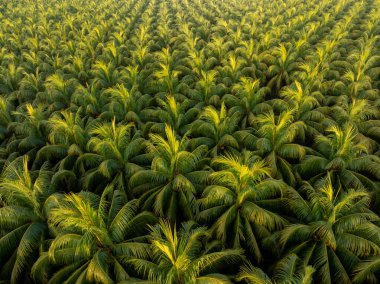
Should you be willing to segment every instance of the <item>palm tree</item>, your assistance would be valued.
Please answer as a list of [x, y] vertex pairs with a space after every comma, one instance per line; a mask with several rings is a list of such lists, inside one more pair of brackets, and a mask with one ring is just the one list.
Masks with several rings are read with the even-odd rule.
[[230, 109], [229, 111], [231, 114], [238, 113], [240, 120], [240, 126], [242, 130], [250, 126], [253, 126], [256, 114], [268, 111], [269, 107], [264, 101], [265, 96], [270, 90], [266, 87], [260, 87], [260, 82], [257, 78], [257, 81], [247, 77], [242, 77], [239, 82], [233, 86], [233, 90], [237, 93], [233, 95], [229, 93], [223, 97], [223, 100]]
[[261, 243], [263, 238], [270, 235], [270, 231], [281, 229], [287, 222], [284, 218], [280, 216], [278, 210], [283, 204], [287, 186], [282, 182], [270, 178], [270, 168], [266, 167], [265, 163], [257, 157], [248, 152], [244, 152], [241, 158], [232, 155], [220, 156], [213, 159], [212, 165], [221, 167], [221, 170], [211, 173], [209, 179], [212, 184], [204, 189], [201, 199], [199, 199], [200, 209], [198, 216], [198, 220], [203, 223], [212, 224], [211, 229], [212, 234], [218, 239], [222, 241], [226, 246], [236, 248], [243, 247], [249, 252], [253, 260], [257, 263], [262, 261], [264, 256], [261, 247]]
[[223, 63], [223, 68], [220, 68], [219, 73], [220, 71], [221, 76], [223, 76], [223, 82], [226, 86], [230, 86], [237, 83], [243, 75], [242, 70], [245, 64], [245, 61], [233, 53], [232, 53], [228, 55], [228, 60], [224, 60]]
[[359, 40], [360, 46], [359, 50], [352, 52], [347, 58], [350, 63], [349, 68], [343, 76], [344, 82], [346, 83], [345, 86], [351, 98], [359, 98], [364, 99], [369, 98], [373, 98], [377, 96], [376, 90], [372, 90], [372, 84], [371, 71], [376, 65], [376, 63], [380, 58], [378, 55], [372, 55], [376, 43], [378, 39], [377, 37], [368, 38], [368, 36], [364, 36]]
[[108, 186], [103, 192], [101, 197], [89, 192], [82, 192], [78, 194], [69, 194], [56, 198], [55, 204], [51, 206], [48, 215], [49, 223], [56, 235], [51, 244], [47, 253], [43, 253], [33, 267], [32, 274], [36, 282], [45, 283], [71, 283], [76, 281], [80, 283], [86, 282], [95, 283], [113, 283], [125, 280], [130, 278], [126, 264], [131, 259], [138, 257], [148, 257], [148, 248], [143, 236], [148, 229], [147, 225], [155, 223], [156, 219], [153, 214], [146, 212], [138, 212], [138, 200], [127, 201], [123, 193]]
[[139, 89], [143, 87], [144, 83], [144, 79], [138, 65], [128, 65], [127, 67], [120, 72], [122, 79], [125, 84], [127, 89], [131, 91], [129, 92], [135, 91], [139, 91]]
[[122, 50], [119, 46], [115, 45], [115, 42], [111, 42], [104, 48], [105, 56], [106, 54], [107, 61], [111, 62], [117, 66], [123, 65], [124, 58], [123, 55]]
[[216, 105], [219, 101], [220, 86], [216, 85], [216, 79], [218, 74], [216, 70], [210, 70], [206, 71], [201, 69], [200, 73], [200, 77], [195, 86], [197, 91], [196, 93], [192, 95], [192, 99], [196, 100], [199, 104], [198, 105], [202, 107], [207, 106], [211, 104]]
[[26, 153], [32, 157], [35, 155], [35, 151], [37, 150], [45, 144], [48, 131], [47, 122], [47, 118], [48, 114], [45, 105], [39, 105], [35, 107], [30, 104], [26, 104], [19, 108], [12, 114], [16, 117], [9, 125], [9, 129], [15, 134], [10, 140], [7, 146], [8, 153], [20, 152], [18, 153]]
[[187, 151], [187, 146], [188, 142], [185, 135], [181, 140], [177, 140], [174, 130], [167, 124], [165, 130], [166, 138], [155, 134], [150, 135], [151, 142], [150, 151], [154, 156], [150, 169], [139, 171], [132, 176], [129, 181], [129, 187], [135, 196], [139, 196], [143, 209], [148, 210], [153, 210], [158, 215], [167, 218], [172, 221], [193, 219], [198, 210], [195, 197], [200, 186], [205, 180], [207, 176], [207, 171], [202, 171], [202, 159], [206, 151], [205, 146], [199, 146], [193, 151]]
[[167, 93], [173, 95], [174, 93], [175, 88], [176, 84], [176, 80], [179, 75], [181, 72], [176, 70], [172, 70], [170, 69], [170, 65], [166, 65], [162, 63], [160, 63], [160, 70], [155, 72], [155, 76], [159, 81], [164, 83], [166, 88]]
[[[144, 279], [148, 279], [149, 283], [156, 283], [177, 284], [192, 283], [196, 284], [207, 283], [231, 283], [227, 277], [219, 272], [223, 270], [223, 265], [235, 264], [241, 261], [243, 251], [240, 249], [228, 249], [221, 251], [208, 251], [204, 241], [207, 235], [205, 227], [198, 227], [191, 221], [182, 223], [182, 227], [177, 233], [176, 226], [172, 227], [170, 223], [161, 219], [158, 226], [151, 227], [152, 232], [150, 237], [152, 256], [152, 261], [136, 259], [129, 261], [129, 264], [133, 266]], [[122, 283], [132, 283], [129, 280]]]
[[219, 36], [213, 36], [212, 41], [209, 42], [209, 46], [210, 50], [218, 61], [218, 62], [222, 62], [222, 61], [225, 57], [228, 51], [229, 46], [228, 45], [228, 44], [224, 42], [224, 38]]
[[132, 53], [132, 57], [134, 61], [135, 64], [137, 64], [142, 67], [146, 65], [152, 55], [153, 54], [149, 53], [149, 48], [147, 45], [141, 44], [137, 44], [135, 48], [131, 53]]
[[56, 163], [56, 168], [61, 170], [66, 169], [72, 169], [77, 157], [85, 152], [86, 144], [89, 138], [87, 133], [89, 124], [85, 123], [83, 118], [80, 117], [79, 112], [73, 113], [66, 110], [59, 113], [56, 113], [49, 118], [48, 125], [50, 132], [48, 137], [50, 143], [39, 149], [33, 163], [33, 168], [38, 168], [44, 161], [48, 161], [52, 163]]
[[[358, 135], [362, 135], [363, 142], [370, 146], [369, 148], [376, 149], [376, 144], [380, 136], [380, 125], [377, 118], [380, 116], [380, 110], [368, 100], [364, 99], [351, 99], [347, 96], [342, 95], [337, 104], [332, 107], [333, 111], [331, 112], [331, 116], [339, 125], [343, 125], [349, 123], [357, 126], [359, 132]], [[366, 139], [368, 143], [365, 141]]]
[[285, 257], [290, 253], [297, 254], [305, 264], [312, 265], [316, 270], [312, 278], [318, 283], [333, 283], [337, 281], [344, 283], [351, 283], [350, 276], [361, 258], [380, 256], [380, 228], [371, 222], [380, 220], [378, 216], [368, 209], [370, 198], [369, 194], [363, 190], [350, 189], [345, 192], [338, 194], [329, 177], [324, 187], [315, 189], [306, 183], [304, 190], [308, 198], [304, 200], [300, 197], [294, 197], [291, 201], [291, 206], [301, 223], [290, 224], [276, 235], [282, 253]]
[[90, 84], [86, 84], [86, 86], [78, 85], [71, 98], [71, 101], [77, 105], [82, 107], [78, 108], [83, 116], [89, 116], [95, 118], [102, 117], [106, 118], [110, 116], [104, 109], [104, 107], [107, 103], [105, 96], [101, 96], [102, 93], [100, 88], [99, 88], [97, 83], [94, 79]]
[[227, 150], [231, 151], [239, 148], [239, 144], [233, 135], [237, 128], [238, 120], [240, 114], [236, 111], [232, 116], [228, 116], [228, 111], [223, 102], [219, 112], [214, 107], [210, 106], [206, 107], [200, 117], [200, 119], [194, 122], [191, 129], [191, 135], [196, 138], [192, 139], [191, 144], [196, 146], [201, 145], [208, 145], [212, 157], [216, 157], [219, 153]]
[[174, 131], [178, 134], [183, 135], [190, 130], [192, 122], [198, 117], [199, 111], [197, 108], [191, 107], [192, 103], [190, 100], [186, 99], [183, 101], [176, 100], [174, 96], [168, 95], [165, 100], [157, 98], [157, 102], [161, 108], [157, 109], [145, 109], [142, 111], [142, 115], [147, 122], [144, 126], [144, 130], [146, 131], [149, 129], [150, 132], [156, 133], [160, 133], [164, 134], [165, 125], [167, 124], [171, 126]]
[[301, 121], [294, 121], [294, 111], [292, 108], [291, 110], [283, 111], [280, 115], [276, 117], [273, 111], [259, 116], [256, 120], [259, 126], [258, 133], [259, 139], [257, 139], [256, 144], [257, 153], [266, 160], [272, 171], [272, 176], [276, 178], [281, 178], [289, 184], [294, 186], [295, 182], [295, 176], [290, 161], [298, 161], [302, 160], [306, 152], [305, 148], [301, 145], [293, 143], [299, 134], [304, 132], [305, 124]]
[[[380, 277], [379, 248], [380, 178], [380, 0], [299, 1], [201, 0], [66, 1], [58, 0], [0, 1], [0, 172], [17, 163], [18, 174], [11, 173], [12, 191], [0, 182], [0, 283], [162, 283], [277, 283], [290, 284], [336, 282], [376, 283]], [[243, 262], [229, 261], [227, 257], [208, 266], [201, 257], [225, 251], [241, 250]], [[137, 223], [127, 228], [126, 218], [137, 218], [142, 211], [153, 226], [150, 238], [144, 226]], [[113, 222], [118, 222], [126, 236], [114, 238]], [[32, 190], [24, 191], [24, 181], [29, 177]], [[332, 186], [333, 198], [327, 197], [323, 190]], [[288, 231], [304, 226], [285, 241]], [[22, 155], [28, 155], [28, 166], [22, 165]], [[39, 193], [41, 183], [46, 183], [46, 193]], [[165, 219], [161, 227], [152, 215]], [[353, 192], [355, 200], [344, 206]], [[188, 243], [190, 251], [182, 250]], [[13, 192], [25, 192], [21, 197]], [[119, 213], [123, 220], [115, 221]]]
[[292, 73], [296, 70], [297, 64], [295, 61], [297, 57], [297, 53], [293, 52], [291, 48], [287, 48], [284, 44], [281, 44], [273, 50], [273, 55], [269, 54], [266, 57], [269, 65], [268, 72], [268, 77], [270, 78], [267, 84], [272, 90], [272, 95], [277, 96], [280, 90], [283, 86], [291, 84], [291, 77]]
[[0, 206], [0, 279], [8, 279], [12, 283], [19, 283], [23, 282], [28, 283], [30, 268], [37, 259], [39, 250], [47, 246], [46, 240], [49, 236], [49, 232], [46, 215], [49, 207], [49, 197], [54, 193], [50, 185], [51, 177], [53, 173], [47, 170], [46, 164], [43, 165], [38, 172], [31, 172], [28, 168], [28, 156], [24, 156], [16, 159], [6, 166], [2, 174], [0, 182], [0, 193], [1, 193]]
[[357, 130], [355, 126], [351, 124], [347, 124], [342, 128], [334, 125], [327, 128], [328, 136], [320, 135], [316, 137], [316, 143], [315, 150], [311, 155], [306, 155], [304, 160], [297, 166], [298, 171], [302, 177], [317, 186], [322, 185], [326, 182], [327, 177], [331, 178], [335, 188], [340, 191], [348, 189], [352, 187], [364, 187], [373, 190], [377, 190], [377, 186], [374, 181], [380, 179], [380, 172], [378, 168], [379, 159], [376, 155], [364, 154], [368, 152], [366, 147], [357, 136]]
[[[196, 78], [200, 79], [206, 75], [201, 73], [204, 72], [208, 72], [205, 70], [209, 70], [212, 69], [212, 66], [215, 65], [216, 61], [214, 57], [207, 57], [205, 53], [205, 49], [203, 48], [200, 50], [195, 49], [191, 48], [188, 52], [188, 59], [184, 62], [190, 67], [193, 79], [197, 79]], [[194, 42], [196, 38], [195, 37]]]
[[176, 53], [171, 53], [169, 48], [165, 48], [160, 52], [159, 51], [158, 56], [161, 62], [159, 63], [160, 69], [154, 73], [155, 77], [161, 82], [164, 83], [166, 92], [171, 95], [174, 95], [175, 88], [177, 83], [177, 78], [180, 74], [181, 72], [175, 69], [175, 65], [178, 64], [178, 61], [173, 59], [177, 59]]
[[35, 72], [33, 73], [25, 73], [25, 75], [21, 81], [20, 83], [20, 87], [18, 97], [18, 101], [21, 102], [29, 102], [35, 99], [37, 101], [42, 103], [46, 101], [46, 93], [44, 92], [45, 88], [44, 83], [44, 78], [39, 69], [39, 67], [37, 67]]
[[102, 95], [108, 98], [109, 102], [108, 106], [110, 111], [116, 117], [118, 121], [122, 120], [135, 123], [137, 126], [141, 127], [143, 124], [141, 120], [141, 112], [151, 99], [150, 95], [143, 95], [134, 88], [129, 90], [122, 84], [117, 84], [112, 88], [110, 88], [104, 91]]
[[15, 65], [14, 63], [10, 63], [6, 68], [2, 66], [0, 69], [0, 90], [3, 94], [7, 94], [10, 95], [13, 93], [17, 92], [19, 88], [19, 86], [23, 77], [23, 68]]
[[101, 191], [106, 185], [112, 183], [118, 190], [125, 191], [130, 196], [131, 192], [127, 191], [127, 184], [130, 177], [135, 173], [143, 169], [142, 166], [150, 164], [150, 158], [144, 151], [147, 146], [145, 139], [140, 136], [139, 132], [134, 132], [134, 124], [123, 125], [121, 124], [117, 125], [115, 119], [110, 123], [98, 123], [94, 125], [90, 131], [91, 137], [88, 142], [87, 147], [87, 152], [82, 154], [76, 161], [76, 167], [83, 178], [83, 183], [85, 188], [95, 191]]
[[0, 99], [0, 138], [2, 141], [6, 141], [5, 139], [8, 133], [8, 126], [11, 121], [12, 121], [11, 112], [11, 105], [8, 100], [2, 97]]
[[[324, 99], [322, 95], [319, 91], [311, 91], [301, 83], [296, 80], [291, 86], [285, 86], [279, 94], [284, 98], [288, 108], [294, 109], [294, 119], [304, 122], [306, 126], [306, 130], [305, 134], [309, 134], [310, 136], [319, 134], [319, 132], [322, 132], [324, 128], [321, 123], [325, 117], [317, 108], [320, 106], [320, 102]], [[281, 101], [283, 104], [284, 100]]]
[[327, 76], [331, 70], [330, 67], [329, 62], [333, 61], [337, 54], [332, 52], [332, 50], [336, 42], [332, 41], [325, 41], [322, 46], [317, 47], [315, 52], [307, 55], [304, 62], [299, 63], [298, 67], [299, 71], [295, 72], [295, 75], [302, 84], [304, 89], [310, 93], [317, 92], [322, 89], [327, 82], [324, 81]]
[[116, 69], [113, 63], [108, 63], [101, 61], [99, 61], [94, 65], [95, 69], [93, 72], [94, 77], [95, 75], [95, 80], [99, 86], [103, 88], [107, 88], [111, 87], [115, 85], [119, 82], [119, 73]]
[[260, 54], [259, 47], [260, 49], [260, 44], [256, 43], [251, 37], [250, 39], [246, 41], [242, 41], [242, 45], [236, 49], [237, 54], [244, 58], [244, 59], [247, 63], [248, 66], [254, 65], [253, 72], [250, 73], [255, 76], [254, 77], [258, 78], [262, 78], [265, 76], [264, 75], [263, 71], [266, 66], [261, 61], [260, 63], [262, 54]]
[[66, 80], [62, 75], [58, 74], [53, 74], [46, 79], [45, 85], [49, 103], [51, 104], [49, 107], [52, 111], [65, 109], [69, 107], [71, 101], [71, 97], [76, 87], [77, 83], [76, 79], [72, 79]]
[[74, 56], [70, 57], [70, 62], [66, 65], [64, 67], [65, 72], [71, 74], [69, 75], [76, 79], [83, 85], [84, 85], [88, 82], [90, 75], [88, 71], [89, 69], [90, 71], [90, 60], [81, 56]]

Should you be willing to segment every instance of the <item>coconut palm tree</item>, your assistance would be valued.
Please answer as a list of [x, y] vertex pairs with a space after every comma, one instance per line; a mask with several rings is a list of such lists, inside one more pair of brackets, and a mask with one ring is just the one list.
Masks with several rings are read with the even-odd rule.
[[252, 264], [248, 263], [248, 264], [242, 267], [241, 268], [239, 273], [236, 278], [236, 280], [242, 282], [242, 283], [255, 284], [273, 284], [273, 282], [269, 276], [261, 269], [252, 265]]
[[80, 117], [79, 112], [73, 113], [66, 110], [51, 116], [48, 122], [48, 126], [50, 133], [48, 137], [50, 143], [38, 150], [36, 157], [34, 160], [33, 167], [36, 168], [45, 161], [49, 161], [51, 163], [56, 163], [56, 167], [60, 169], [72, 169], [76, 158], [85, 151], [86, 144], [89, 138], [87, 133], [88, 129], [88, 123], [86, 126], [84, 119]]
[[182, 73], [175, 69], [176, 65], [179, 64], [178, 57], [176, 52], [171, 52], [169, 48], [164, 48], [161, 52], [157, 53], [158, 57], [160, 61], [159, 65], [159, 69], [153, 74], [157, 79], [164, 84], [165, 88], [164, 90], [170, 95], [174, 95], [175, 89], [177, 85], [177, 77]]
[[196, 90], [195, 94], [192, 95], [192, 99], [196, 100], [199, 103], [198, 106], [202, 107], [210, 105], [218, 105], [220, 98], [219, 96], [223, 88], [221, 85], [217, 85], [216, 79], [218, 74], [217, 70], [200, 70], [200, 77], [195, 86]]
[[147, 230], [149, 224], [154, 224], [155, 220], [154, 215], [148, 212], [138, 212], [138, 200], [132, 200], [127, 202], [125, 194], [108, 186], [103, 192], [101, 197], [89, 192], [84, 192], [57, 197], [55, 203], [48, 212], [49, 223], [52, 227], [56, 235], [51, 244], [47, 253], [43, 253], [33, 267], [32, 274], [36, 282], [48, 283], [79, 282], [113, 283], [130, 279], [126, 265], [127, 260], [139, 257], [148, 257], [148, 248], [143, 237]]
[[46, 248], [49, 235], [49, 231], [47, 221], [47, 214], [49, 206], [49, 198], [54, 192], [49, 184], [53, 173], [47, 169], [47, 164], [42, 165], [38, 171], [34, 172], [30, 171], [28, 167], [28, 156], [24, 156], [16, 159], [6, 166], [1, 176], [0, 185], [0, 273], [0, 279], [4, 280], [8, 279], [12, 283], [30, 282], [29, 274], [31, 267], [36, 260], [40, 249]]
[[300, 222], [288, 225], [276, 235], [282, 253], [285, 257], [290, 253], [297, 254], [305, 264], [313, 266], [316, 270], [313, 276], [314, 281], [321, 283], [333, 283], [337, 281], [344, 283], [351, 283], [350, 276], [353, 272], [355, 267], [363, 258], [380, 255], [380, 228], [371, 222], [379, 220], [379, 217], [368, 208], [370, 200], [369, 194], [363, 190], [357, 189], [351, 189], [338, 194], [329, 177], [327, 182], [323, 187], [315, 189], [308, 184], [304, 186], [307, 197], [307, 201], [297, 196], [292, 199], [291, 205]]
[[156, 133], [160, 133], [164, 134], [165, 125], [167, 124], [171, 126], [174, 131], [178, 134], [183, 135], [190, 130], [192, 122], [197, 118], [200, 111], [196, 108], [190, 106], [193, 104], [190, 100], [186, 99], [183, 101], [176, 100], [174, 96], [168, 95], [165, 100], [157, 98], [157, 102], [160, 107], [159, 109], [145, 109], [142, 111], [142, 115], [147, 122], [144, 126], [144, 130], [146, 131], [149, 129], [150, 132]]
[[72, 77], [78, 80], [82, 85], [86, 85], [90, 76], [88, 70], [90, 70], [90, 59], [79, 56], [73, 56], [71, 57], [70, 58], [70, 62], [66, 65], [64, 67], [65, 73], [69, 73]]
[[359, 41], [360, 46], [359, 49], [351, 53], [347, 58], [349, 62], [349, 69], [344, 73], [343, 78], [344, 82], [346, 83], [345, 86], [348, 91], [351, 98], [359, 98], [364, 99], [369, 98], [373, 98], [377, 96], [377, 91], [372, 89], [372, 84], [371, 71], [376, 65], [376, 63], [380, 58], [378, 55], [372, 55], [373, 50], [378, 38], [374, 37], [368, 38], [368, 36], [363, 36]]
[[176, 70], [171, 70], [169, 65], [168, 64], [166, 65], [162, 63], [160, 63], [160, 70], [155, 72], [155, 76], [159, 81], [165, 83], [166, 91], [173, 96], [177, 80], [178, 75], [179, 77], [180, 71]]
[[[207, 57], [205, 53], [205, 49], [203, 48], [200, 50], [195, 49], [191, 47], [188, 47], [189, 51], [188, 52], [188, 59], [185, 61], [187, 65], [191, 69], [192, 75], [191, 77], [194, 79], [198, 78], [199, 79], [203, 79], [201, 78], [205, 75], [201, 73], [203, 72], [208, 72], [206, 71], [212, 69], [212, 66], [216, 64], [216, 59], [213, 57]], [[186, 44], [193, 45], [194, 45], [194, 41], [199, 38], [194, 38], [191, 42], [189, 38], [190, 43]]]
[[200, 186], [206, 179], [208, 172], [202, 170], [203, 163], [202, 160], [207, 151], [207, 147], [203, 146], [199, 146], [193, 151], [188, 151], [187, 148], [188, 141], [185, 135], [181, 140], [177, 139], [174, 131], [169, 125], [165, 125], [165, 137], [154, 134], [149, 135], [152, 143], [149, 148], [154, 157], [150, 169], [142, 170], [135, 173], [129, 180], [129, 187], [142, 203], [142, 208], [149, 210], [153, 210], [157, 215], [168, 218], [170, 221], [193, 219], [198, 210], [195, 197]]
[[20, 90], [18, 96], [18, 101], [23, 103], [26, 102], [35, 100], [41, 103], [45, 103], [47, 98], [45, 91], [44, 93], [45, 87], [44, 80], [42, 72], [40, 72], [40, 67], [37, 67], [35, 73], [25, 73], [23, 78], [20, 83]]
[[95, 78], [95, 80], [100, 87], [104, 88], [108, 88], [113, 86], [117, 84], [120, 78], [119, 72], [115, 69], [115, 67], [113, 63], [109, 63], [102, 61], [98, 61], [94, 66], [93, 75]]
[[83, 184], [86, 189], [90, 189], [101, 192], [102, 188], [111, 183], [119, 190], [124, 191], [131, 197], [131, 193], [127, 189], [128, 179], [135, 173], [143, 169], [142, 166], [150, 164], [150, 158], [144, 151], [147, 146], [145, 139], [140, 136], [139, 132], [135, 132], [133, 124], [122, 125], [124, 124], [117, 125], [115, 119], [110, 123], [98, 123], [94, 125], [90, 131], [91, 138], [89, 140], [87, 146], [88, 151], [80, 155], [76, 162], [76, 168], [83, 177]]
[[116, 84], [113, 88], [109, 88], [103, 92], [102, 96], [107, 97], [109, 101], [108, 106], [110, 111], [115, 118], [117, 118], [117, 121], [122, 121], [122, 120], [135, 123], [137, 126], [142, 127], [143, 123], [141, 120], [141, 112], [148, 104], [151, 99], [150, 95], [143, 95], [134, 88], [129, 90], [122, 84]]
[[[165, 283], [169, 284], [194, 283], [231, 283], [227, 277], [221, 273], [221, 264], [227, 264], [234, 265], [242, 260], [242, 249], [228, 249], [221, 251], [208, 251], [204, 241], [207, 236], [205, 227], [197, 227], [194, 221], [183, 222], [181, 228], [177, 231], [176, 226], [172, 227], [170, 223], [161, 219], [158, 225], [150, 228], [152, 231], [150, 237], [152, 256], [151, 261], [135, 259], [128, 262], [139, 272], [143, 278], [148, 280], [148, 283]], [[137, 281], [133, 282], [126, 281], [122, 283], [140, 283]]]
[[272, 171], [272, 176], [276, 178], [281, 178], [289, 184], [294, 186], [295, 182], [295, 176], [290, 161], [298, 161], [302, 160], [306, 153], [305, 147], [294, 142], [299, 134], [303, 134], [305, 126], [304, 122], [300, 121], [294, 121], [294, 108], [283, 112], [277, 117], [272, 110], [268, 113], [260, 115], [256, 120], [259, 126], [258, 133], [259, 138], [256, 142], [256, 148], [258, 153], [269, 165]]
[[206, 187], [203, 192], [202, 196], [199, 200], [200, 212], [198, 215], [198, 220], [203, 223], [212, 224], [210, 229], [213, 235], [224, 243], [228, 247], [238, 248], [241, 247], [245, 248], [253, 260], [257, 263], [261, 262], [264, 258], [261, 246], [262, 239], [271, 234], [269, 232], [283, 228], [287, 221], [277, 213], [282, 203], [286, 194], [287, 186], [280, 181], [269, 178], [271, 171], [262, 160], [248, 152], [244, 152], [241, 157], [230, 155], [215, 157], [211, 164], [222, 169], [211, 173], [209, 178], [211, 185]]
[[16, 110], [13, 114], [15, 118], [9, 125], [9, 127], [14, 134], [8, 143], [7, 149], [10, 153], [14, 153], [18, 152], [23, 154], [27, 153], [30, 157], [34, 157], [36, 151], [46, 143], [46, 138], [48, 135], [47, 118], [49, 114], [46, 110], [46, 105], [39, 105], [35, 107], [30, 104], [26, 104]]
[[266, 67], [264, 63], [261, 62], [261, 58], [262, 54], [260, 54], [259, 47], [260, 49], [260, 45], [251, 38], [249, 40], [243, 41], [242, 40], [242, 45], [236, 49], [237, 54], [238, 54], [243, 57], [245, 61], [246, 61], [248, 66], [254, 65], [253, 72], [253, 76], [254, 74], [256, 78], [260, 78], [264, 77], [264, 75], [263, 71]]
[[196, 138], [192, 139], [191, 144], [194, 145], [207, 145], [210, 150], [211, 157], [214, 157], [224, 151], [231, 150], [239, 148], [238, 142], [232, 134], [236, 131], [240, 113], [236, 112], [231, 116], [228, 116], [228, 111], [223, 102], [219, 111], [211, 106], [206, 107], [200, 117], [200, 119], [194, 122], [191, 129], [191, 135]]
[[254, 80], [248, 77], [241, 77], [240, 82], [234, 85], [233, 89], [236, 93], [234, 95], [230, 94], [223, 96], [223, 100], [228, 107], [231, 114], [238, 113], [240, 120], [240, 128], [243, 130], [248, 127], [253, 125], [255, 119], [255, 115], [269, 110], [270, 108], [268, 104], [264, 103], [264, 99], [266, 94], [270, 91], [267, 87], [260, 87], [260, 82], [258, 79]]
[[[87, 86], [78, 85], [71, 98], [71, 100], [74, 104], [78, 106], [83, 106], [78, 108], [78, 111], [80, 111], [82, 116], [89, 116], [95, 118], [99, 117], [108, 119], [109, 115], [104, 107], [109, 102], [106, 100], [106, 96], [102, 96], [102, 90], [98, 86], [96, 80], [95, 80], [90, 83], [85, 85]], [[110, 116], [113, 117], [114, 115]]]
[[71, 96], [76, 88], [77, 83], [75, 79], [66, 80], [62, 75], [58, 74], [53, 74], [46, 79], [45, 87], [47, 92], [48, 102], [50, 103], [49, 107], [52, 111], [57, 110], [67, 109], [70, 105], [71, 100]]
[[323, 185], [329, 176], [334, 184], [334, 188], [339, 191], [348, 189], [352, 187], [364, 187], [373, 190], [378, 190], [375, 181], [380, 179], [380, 173], [378, 169], [379, 158], [374, 155], [364, 154], [368, 151], [366, 147], [357, 136], [357, 128], [351, 124], [347, 124], [342, 128], [334, 125], [327, 128], [328, 136], [320, 135], [316, 137], [315, 151], [311, 155], [306, 155], [304, 160], [296, 167], [303, 178], [315, 185]]
[[8, 100], [4, 98], [0, 98], [0, 139], [4, 141], [6, 141], [5, 139], [8, 133], [8, 126], [11, 121], [12, 121], [11, 112], [11, 105]]
[[212, 40], [208, 43], [210, 52], [211, 52], [218, 61], [218, 62], [222, 62], [222, 61], [226, 56], [229, 46], [228, 47], [229, 44], [224, 42], [225, 39], [224, 38], [217, 35], [215, 36], [213, 36]]
[[287, 107], [294, 110], [294, 119], [297, 120], [302, 121], [306, 124], [305, 134], [309, 134], [309, 136], [317, 135], [325, 129], [321, 123], [325, 117], [322, 112], [318, 111], [318, 108], [323, 98], [322, 94], [318, 91], [311, 91], [303, 86], [304, 85], [296, 80], [291, 86], [286, 86], [281, 90], [280, 95], [285, 99], [281, 101], [287, 103]]
[[267, 72], [269, 79], [267, 84], [272, 90], [272, 95], [277, 96], [280, 90], [283, 86], [291, 84], [291, 79], [292, 73], [296, 70], [297, 66], [296, 59], [297, 55], [292, 49], [288, 47], [283, 44], [281, 44], [273, 50], [273, 54], [269, 54], [265, 57], [268, 62], [267, 64], [269, 67]]
[[[346, 96], [342, 96], [337, 104], [332, 107], [333, 111], [331, 112], [331, 116], [339, 125], [343, 125], [349, 123], [355, 125], [358, 129], [358, 136], [362, 134], [362, 142], [368, 145], [369, 151], [372, 149], [376, 149], [376, 144], [379, 138], [380, 130], [380, 126], [377, 119], [380, 115], [379, 109], [375, 106], [368, 100], [364, 99], [351, 99]], [[365, 142], [366, 139], [369, 142]]]
[[17, 66], [13, 63], [11, 63], [6, 67], [1, 66], [0, 85], [0, 91], [4, 94], [11, 94], [17, 92], [19, 88], [19, 84], [20, 84], [23, 77], [22, 72], [23, 74], [23, 69], [21, 66]]
[[223, 78], [223, 82], [226, 86], [230, 86], [237, 83], [243, 75], [243, 70], [245, 63], [245, 61], [235, 54], [234, 53], [230, 53], [227, 60], [223, 60], [223, 67], [218, 70]]

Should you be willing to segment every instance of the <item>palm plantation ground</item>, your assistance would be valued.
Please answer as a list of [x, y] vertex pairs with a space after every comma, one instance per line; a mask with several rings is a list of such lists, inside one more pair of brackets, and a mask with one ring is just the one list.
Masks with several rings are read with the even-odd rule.
[[222, 284], [227, 283], [286, 284], [329, 283], [380, 283], [380, 0], [256, 0], [103, 0], [0, 0], [0, 283], [104, 283]]

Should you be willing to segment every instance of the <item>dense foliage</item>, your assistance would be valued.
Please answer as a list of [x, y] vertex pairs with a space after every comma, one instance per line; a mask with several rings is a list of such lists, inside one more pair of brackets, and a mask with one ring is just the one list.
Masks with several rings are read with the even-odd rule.
[[169, 284], [242, 283], [274, 284], [323, 283], [380, 283], [380, 0], [374, 0], [203, 0], [0, 0], [0, 283], [165, 283]]

